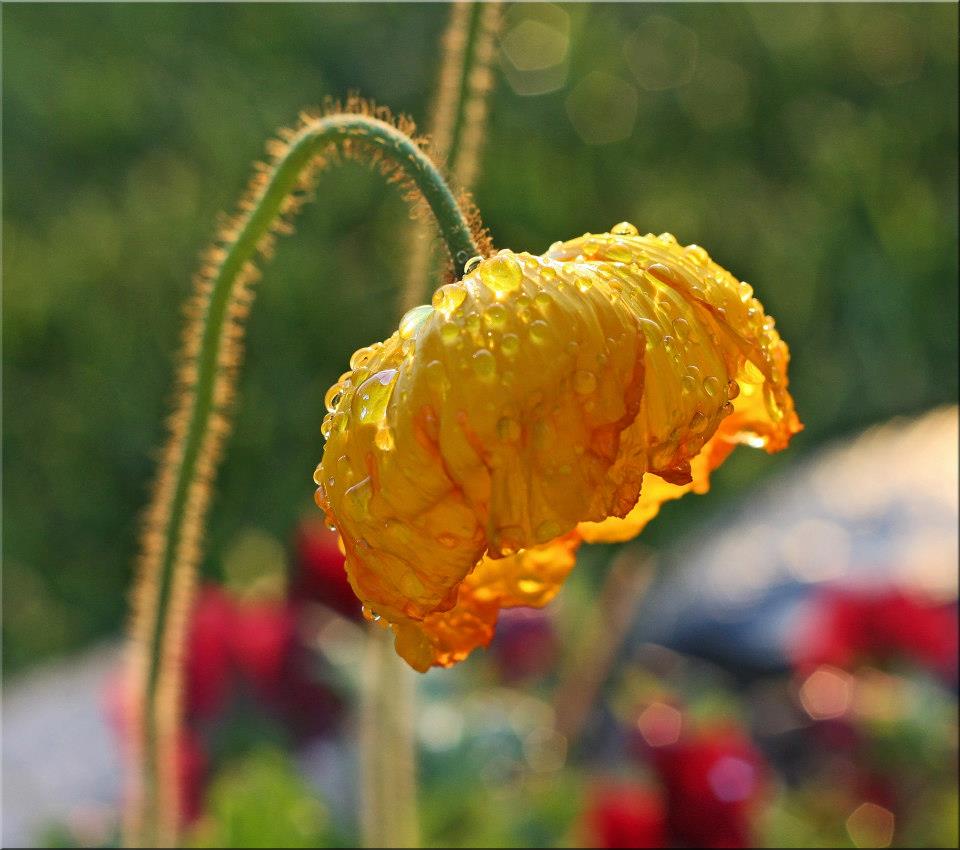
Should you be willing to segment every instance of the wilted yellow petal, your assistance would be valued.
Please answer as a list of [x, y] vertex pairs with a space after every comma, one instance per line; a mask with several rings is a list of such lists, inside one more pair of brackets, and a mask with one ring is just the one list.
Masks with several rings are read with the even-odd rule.
[[739, 441], [779, 450], [799, 427], [786, 386], [787, 349], [744, 287], [694, 247], [683, 249], [667, 237], [636, 236], [628, 225], [618, 225], [614, 234], [589, 235], [554, 247], [543, 258], [505, 251], [483, 261], [459, 282], [441, 287], [430, 306], [410, 310], [391, 339], [357, 352], [339, 385], [328, 394], [327, 445], [316, 475], [319, 502], [341, 533], [351, 582], [366, 608], [395, 626], [398, 651], [416, 668], [453, 663], [489, 640], [501, 606], [546, 604], [569, 571], [578, 539], [624, 539], [636, 533], [664, 500], [707, 487], [709, 473]]

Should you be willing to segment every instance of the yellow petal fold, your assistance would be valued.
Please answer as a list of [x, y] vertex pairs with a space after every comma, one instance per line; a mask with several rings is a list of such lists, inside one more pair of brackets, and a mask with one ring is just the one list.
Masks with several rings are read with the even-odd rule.
[[740, 441], [778, 451], [800, 427], [786, 385], [787, 349], [747, 287], [716, 265], [696, 245], [681, 249], [671, 237], [639, 236], [625, 227], [557, 244], [541, 257], [504, 251], [479, 263], [462, 280], [438, 289], [432, 304], [409, 311], [393, 337], [355, 353], [349, 370], [328, 394], [324, 457], [316, 472], [317, 499], [341, 534], [351, 583], [371, 615], [384, 618], [396, 631], [398, 652], [417, 669], [454, 663], [490, 640], [500, 607], [547, 604], [572, 568], [579, 539], [626, 539], [637, 532], [664, 500], [707, 487], [709, 474]]

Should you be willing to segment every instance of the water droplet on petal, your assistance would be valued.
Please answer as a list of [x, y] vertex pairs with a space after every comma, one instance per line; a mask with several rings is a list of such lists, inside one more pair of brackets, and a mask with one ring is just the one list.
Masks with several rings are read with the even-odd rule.
[[507, 310], [502, 304], [493, 304], [483, 313], [484, 321], [489, 327], [497, 329], [501, 328], [505, 325], [507, 318]]
[[379, 372], [364, 381], [357, 390], [353, 400], [353, 413], [359, 423], [372, 423], [379, 422], [384, 418], [387, 406], [399, 373], [397, 369], [387, 369]]
[[462, 304], [466, 297], [466, 291], [463, 286], [456, 284], [448, 284], [439, 288], [434, 294], [432, 300], [432, 304], [434, 308], [442, 312], [448, 317]]
[[515, 356], [519, 349], [520, 343], [519, 337], [515, 334], [511, 333], [507, 333], [501, 338], [500, 345], [502, 351], [507, 357], [511, 357]]
[[479, 349], [474, 354], [472, 358], [473, 369], [478, 378], [484, 380], [492, 380], [496, 373], [496, 360], [493, 354], [487, 349]]
[[326, 410], [329, 412], [334, 412], [340, 400], [342, 389], [341, 385], [338, 383], [331, 387], [327, 392], [324, 399]]
[[401, 340], [412, 340], [417, 334], [421, 326], [428, 316], [434, 312], [434, 308], [429, 305], [421, 305], [411, 309], [402, 317], [399, 327], [399, 332]]
[[322, 484], [323, 476], [323, 472], [322, 463], [317, 465], [313, 474], [313, 479], [314, 483], [318, 485]]
[[666, 232], [659, 234], [658, 239], [662, 242], [669, 245], [676, 245], [677, 241], [676, 237], [672, 233]]
[[324, 418], [321, 424], [320, 431], [324, 439], [328, 439], [332, 431], [333, 423], [332, 414], [328, 413]]
[[719, 391], [720, 387], [720, 383], [719, 379], [713, 376], [709, 376], [703, 380], [703, 387], [708, 396], [715, 397]]
[[736, 380], [729, 380], [726, 386], [726, 394], [728, 399], [732, 400], [738, 397], [740, 393], [740, 387]]
[[631, 262], [633, 258], [633, 252], [625, 245], [615, 243], [609, 246], [606, 250], [606, 256], [613, 261], [625, 263]]
[[634, 236], [638, 236], [638, 230], [631, 222], [623, 221], [613, 226], [610, 232], [615, 235]]
[[464, 273], [465, 275], [470, 273], [480, 265], [484, 258], [478, 255], [469, 259], [464, 266]]
[[574, 388], [576, 392], [581, 395], [588, 395], [594, 392], [597, 386], [597, 381], [596, 377], [592, 372], [584, 370], [578, 370], [574, 376]]
[[453, 345], [457, 340], [460, 333], [460, 328], [455, 322], [447, 322], [441, 327], [440, 332], [441, 340], [447, 345]]
[[530, 324], [530, 337], [533, 342], [537, 344], [543, 344], [547, 342], [549, 338], [549, 327], [547, 323], [541, 320], [536, 320]]
[[499, 296], [514, 291], [519, 288], [522, 282], [522, 270], [518, 262], [508, 253], [497, 255], [482, 262], [479, 267], [478, 271], [481, 281]]
[[688, 258], [692, 260], [697, 266], [704, 266], [708, 264], [710, 260], [709, 255], [705, 249], [700, 246], [695, 244], [687, 245], [685, 251]]
[[373, 352], [371, 347], [364, 347], [354, 352], [349, 361], [351, 369], [355, 370], [364, 365], [369, 361], [373, 353]]

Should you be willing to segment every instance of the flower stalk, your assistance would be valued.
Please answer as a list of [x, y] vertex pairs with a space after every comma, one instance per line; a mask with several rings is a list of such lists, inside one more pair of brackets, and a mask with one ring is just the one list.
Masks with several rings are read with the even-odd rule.
[[419, 846], [416, 791], [414, 728], [415, 696], [415, 673], [396, 655], [392, 630], [372, 626], [368, 637], [361, 705], [360, 754], [363, 804], [361, 812], [361, 830], [363, 846], [370, 848], [413, 848]]
[[254, 296], [250, 287], [258, 275], [256, 261], [270, 259], [276, 234], [291, 232], [290, 220], [311, 193], [317, 172], [346, 158], [375, 165], [411, 199], [429, 208], [457, 271], [479, 251], [484, 238], [475, 211], [466, 215], [441, 174], [413, 136], [413, 124], [353, 96], [345, 105], [331, 104], [323, 115], [304, 115], [299, 126], [267, 145], [272, 160], [259, 166], [236, 216], [223, 227], [199, 276], [184, 337], [177, 401], [145, 522], [132, 607], [130, 654], [130, 704], [134, 718], [129, 803], [125, 826], [127, 846], [174, 846], [179, 826], [178, 752], [181, 716], [182, 656], [210, 496], [229, 423], [246, 319]]

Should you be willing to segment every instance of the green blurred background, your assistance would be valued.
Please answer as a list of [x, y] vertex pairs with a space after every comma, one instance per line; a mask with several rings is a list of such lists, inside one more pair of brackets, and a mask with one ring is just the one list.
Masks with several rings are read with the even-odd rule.
[[[671, 504], [646, 537], [659, 545], [749, 485], [828, 439], [878, 420], [957, 399], [957, 5], [580, 5], [507, 7], [478, 202], [498, 246], [538, 252], [554, 241], [621, 221], [704, 245], [718, 261], [752, 284], [793, 350], [792, 387], [807, 430], [782, 458], [739, 452], [720, 472], [713, 497]], [[231, 209], [267, 137], [305, 107], [353, 88], [425, 123], [448, 6], [438, 4], [14, 5], [3, 8], [4, 340], [4, 668], [7, 673], [121, 630], [138, 529], [168, 411], [183, 299], [218, 212]], [[204, 569], [215, 576], [229, 543], [251, 527], [287, 541], [299, 516], [312, 511], [310, 474], [322, 451], [323, 396], [355, 348], [391, 332], [412, 232], [402, 202], [375, 174], [352, 165], [324, 174], [317, 195], [265, 274], [250, 325], [236, 426], [218, 487]]]

